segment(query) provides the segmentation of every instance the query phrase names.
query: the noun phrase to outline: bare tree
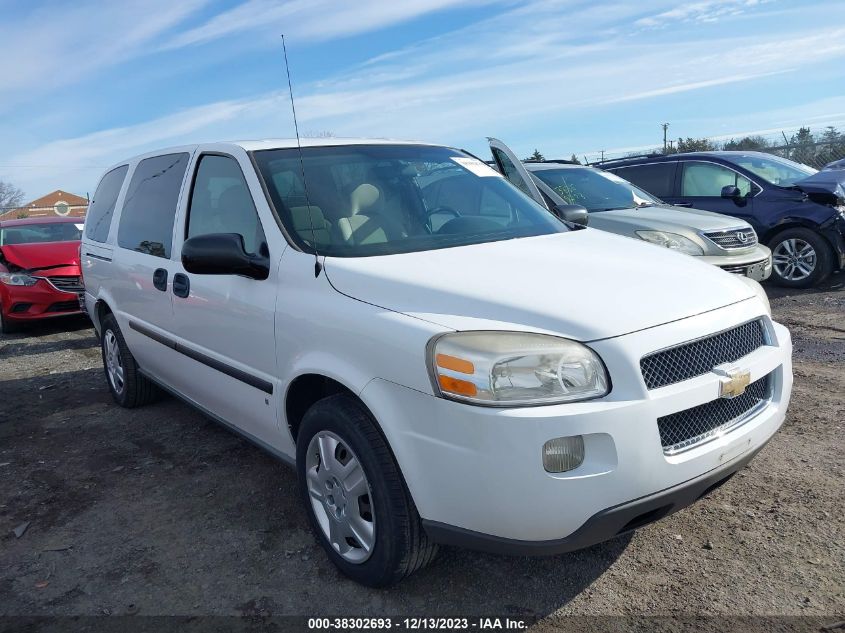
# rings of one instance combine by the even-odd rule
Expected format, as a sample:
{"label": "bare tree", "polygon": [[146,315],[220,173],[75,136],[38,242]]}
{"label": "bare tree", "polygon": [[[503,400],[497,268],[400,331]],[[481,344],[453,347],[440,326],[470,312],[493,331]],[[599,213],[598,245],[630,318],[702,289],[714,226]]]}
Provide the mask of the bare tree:
{"label": "bare tree", "polygon": [[24,192],[12,184],[4,181],[0,181],[0,213],[13,209],[19,208],[23,203]]}

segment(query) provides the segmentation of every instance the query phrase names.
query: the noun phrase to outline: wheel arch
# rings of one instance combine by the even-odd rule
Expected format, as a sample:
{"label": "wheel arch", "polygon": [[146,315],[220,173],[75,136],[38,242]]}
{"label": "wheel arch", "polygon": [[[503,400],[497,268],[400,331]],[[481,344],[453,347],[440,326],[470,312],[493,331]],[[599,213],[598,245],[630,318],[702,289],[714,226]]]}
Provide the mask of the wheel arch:
{"label": "wheel arch", "polygon": [[102,298],[98,298],[94,305],[94,309],[91,315],[91,318],[94,324],[98,336],[100,336],[102,332],[102,323],[104,318],[108,315],[114,313],[108,301]]}
{"label": "wheel arch", "polygon": [[817,224],[802,218],[787,218],[776,225],[766,230],[764,234],[759,236],[760,242],[770,246],[773,239],[785,231],[792,229],[802,228],[811,230],[817,233],[828,242],[828,240],[820,229],[822,228]]}
{"label": "wheel arch", "polygon": [[[310,407],[318,401],[335,394],[345,394],[352,397],[366,407],[364,403],[354,390],[339,380],[324,373],[318,372],[308,372],[297,375],[289,384],[285,392],[284,405],[285,420],[295,444],[302,420]],[[373,412],[366,408],[375,419]]]}

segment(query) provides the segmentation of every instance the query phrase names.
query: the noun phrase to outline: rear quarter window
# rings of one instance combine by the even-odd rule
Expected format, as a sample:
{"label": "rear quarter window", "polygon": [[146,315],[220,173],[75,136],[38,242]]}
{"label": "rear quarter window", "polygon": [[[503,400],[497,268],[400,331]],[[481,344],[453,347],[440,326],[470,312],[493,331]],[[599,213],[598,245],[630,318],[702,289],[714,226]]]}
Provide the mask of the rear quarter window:
{"label": "rear quarter window", "polygon": [[117,199],[124,182],[128,169],[128,165],[124,165],[105,174],[98,185],[88,210],[85,225],[85,236],[94,242],[106,242],[109,233],[111,222]]}
{"label": "rear quarter window", "polygon": [[677,167],[677,162],[666,162],[613,168],[608,170],[659,198],[674,196],[674,184]]}
{"label": "rear quarter window", "polygon": [[118,233],[118,243],[121,247],[159,257],[170,258],[173,228],[178,199],[189,158],[188,152],[158,156],[142,160],[135,169],[127,191],[120,218]]}

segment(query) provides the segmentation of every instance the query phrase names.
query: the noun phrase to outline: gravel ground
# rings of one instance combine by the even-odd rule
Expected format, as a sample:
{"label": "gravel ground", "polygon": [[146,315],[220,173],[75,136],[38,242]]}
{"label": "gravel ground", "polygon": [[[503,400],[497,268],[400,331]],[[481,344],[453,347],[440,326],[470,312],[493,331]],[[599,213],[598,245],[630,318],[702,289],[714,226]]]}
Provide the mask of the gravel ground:
{"label": "gravel ground", "polygon": [[[446,548],[432,566],[390,590],[373,590],[351,583],[334,570],[312,537],[296,495],[294,472],[171,397],[146,408],[129,411],[114,406],[104,382],[98,345],[87,321],[81,318],[29,328],[21,334],[0,338],[0,615],[170,614],[191,615],[284,615],[475,614],[546,618],[539,627],[551,626],[569,614],[639,615],[801,615],[833,620],[845,613],[842,446],[845,417],[845,275],[839,274],[819,290],[792,293],[769,287],[776,319],[791,328],[795,344],[795,390],[785,426],[745,471],[696,505],[628,536],[579,552],[546,559],[508,558]],[[19,538],[13,530],[28,526]]]}

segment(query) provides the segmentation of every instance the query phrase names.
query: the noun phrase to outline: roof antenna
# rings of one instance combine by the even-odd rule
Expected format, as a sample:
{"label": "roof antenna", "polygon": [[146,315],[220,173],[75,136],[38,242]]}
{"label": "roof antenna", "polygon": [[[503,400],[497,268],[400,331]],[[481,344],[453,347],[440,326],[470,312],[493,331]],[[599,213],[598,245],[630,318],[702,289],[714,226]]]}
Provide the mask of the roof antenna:
{"label": "roof antenna", "polygon": [[310,229],[312,236],[313,246],[315,257],[315,278],[318,277],[322,269],[318,253],[316,235],[313,219],[312,210],[309,197],[299,132],[293,94],[284,34],[281,35],[282,40],[286,71],[290,97],[296,136],[298,153],[305,196],[308,213]]}

